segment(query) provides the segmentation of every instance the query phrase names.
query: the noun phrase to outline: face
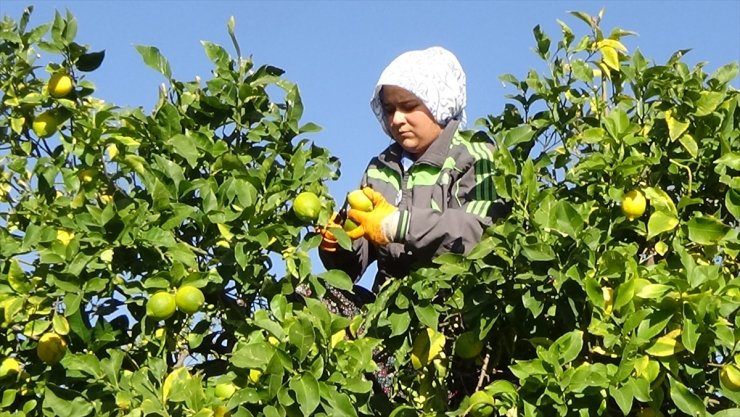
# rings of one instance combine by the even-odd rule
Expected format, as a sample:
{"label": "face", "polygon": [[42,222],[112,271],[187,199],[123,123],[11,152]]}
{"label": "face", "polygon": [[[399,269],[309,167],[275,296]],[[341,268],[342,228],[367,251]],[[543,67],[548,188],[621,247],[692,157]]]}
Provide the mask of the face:
{"label": "face", "polygon": [[388,130],[396,142],[415,159],[424,153],[444,129],[436,121],[427,107],[417,96],[405,89],[395,86],[385,85],[380,92],[384,115]]}

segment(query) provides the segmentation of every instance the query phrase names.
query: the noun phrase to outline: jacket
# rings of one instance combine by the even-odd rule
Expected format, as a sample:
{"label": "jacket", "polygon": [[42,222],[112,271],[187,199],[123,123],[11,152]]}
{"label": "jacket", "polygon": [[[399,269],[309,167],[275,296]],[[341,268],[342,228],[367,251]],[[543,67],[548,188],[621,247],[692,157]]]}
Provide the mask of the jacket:
{"label": "jacket", "polygon": [[401,162],[403,149],[395,141],[379,155],[371,160],[362,178],[362,186],[366,185],[383,194],[386,200],[399,208],[399,223],[394,241],[384,246],[374,246],[365,239],[354,240],[352,252],[339,248],[333,253],[320,252],[320,257],[326,268],[344,270],[357,282],[372,261],[378,261],[378,272],[373,285],[374,293],[390,277],[401,277],[407,275],[412,269],[430,265],[433,258],[444,253],[467,253],[479,242],[485,228],[491,225],[499,204],[493,182],[493,142],[472,139],[472,132],[459,132],[457,121],[451,121],[429,148],[405,171]]}

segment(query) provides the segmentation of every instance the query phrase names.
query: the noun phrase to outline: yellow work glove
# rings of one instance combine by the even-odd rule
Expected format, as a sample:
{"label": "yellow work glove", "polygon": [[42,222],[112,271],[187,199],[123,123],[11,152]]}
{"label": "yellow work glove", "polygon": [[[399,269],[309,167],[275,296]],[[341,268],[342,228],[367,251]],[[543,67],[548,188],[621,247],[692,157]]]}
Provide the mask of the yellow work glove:
{"label": "yellow work glove", "polygon": [[335,252],[337,248],[337,241],[335,235],[328,229],[336,227],[341,228],[343,226],[335,222],[338,214],[334,213],[332,217],[326,227],[320,227],[316,229],[322,237],[322,240],[319,247],[321,251],[322,250],[326,252]]}
{"label": "yellow work glove", "polygon": [[354,209],[348,210],[348,218],[358,224],[358,227],[348,233],[350,238],[355,239],[363,236],[375,245],[385,245],[392,241],[398,227],[399,215],[398,209],[394,206],[386,201],[382,194],[366,186],[362,191],[373,202],[373,209],[367,212]]}

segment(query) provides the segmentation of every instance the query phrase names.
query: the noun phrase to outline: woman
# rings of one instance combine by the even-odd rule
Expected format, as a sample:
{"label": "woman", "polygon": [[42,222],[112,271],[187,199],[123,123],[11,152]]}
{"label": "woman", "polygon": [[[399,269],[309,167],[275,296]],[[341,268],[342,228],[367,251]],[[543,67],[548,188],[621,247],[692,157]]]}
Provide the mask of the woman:
{"label": "woman", "polygon": [[466,253],[479,241],[485,228],[492,223],[496,195],[493,184],[493,145],[488,141],[474,141],[458,130],[465,122],[466,88],[464,71],[454,55],[440,46],[423,50],[405,52],[391,62],[381,74],[373,93],[371,106],[383,130],[395,141],[369,163],[361,181],[363,192],[373,201],[373,211],[365,212],[351,209],[346,215],[360,226],[348,234],[354,239],[351,252],[337,247],[335,238],[327,229],[322,231],[323,240],[320,251],[320,257],[326,268],[343,270],[357,281],[371,262],[378,261],[378,272],[373,287],[373,293],[390,277],[404,277],[413,268],[430,264],[434,257],[447,252]]}

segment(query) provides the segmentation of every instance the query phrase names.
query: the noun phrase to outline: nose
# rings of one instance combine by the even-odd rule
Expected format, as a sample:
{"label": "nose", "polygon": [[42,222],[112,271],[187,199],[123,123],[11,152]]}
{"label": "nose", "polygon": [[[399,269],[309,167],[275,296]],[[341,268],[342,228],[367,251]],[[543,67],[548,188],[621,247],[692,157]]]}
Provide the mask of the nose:
{"label": "nose", "polygon": [[405,121],[405,115],[402,111],[394,110],[390,115],[389,122],[391,126],[398,126],[404,123]]}

